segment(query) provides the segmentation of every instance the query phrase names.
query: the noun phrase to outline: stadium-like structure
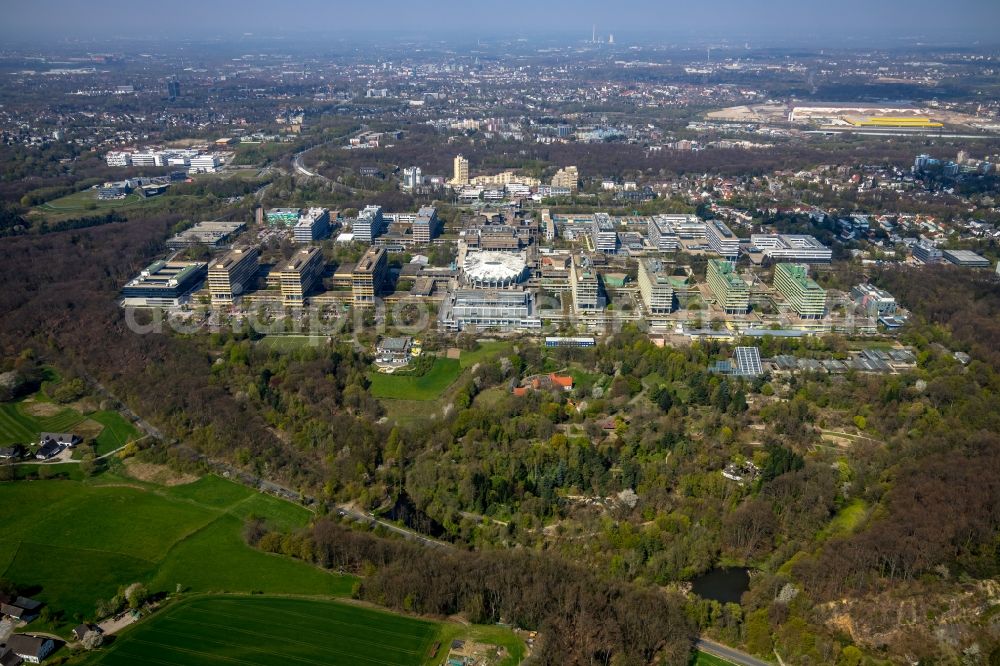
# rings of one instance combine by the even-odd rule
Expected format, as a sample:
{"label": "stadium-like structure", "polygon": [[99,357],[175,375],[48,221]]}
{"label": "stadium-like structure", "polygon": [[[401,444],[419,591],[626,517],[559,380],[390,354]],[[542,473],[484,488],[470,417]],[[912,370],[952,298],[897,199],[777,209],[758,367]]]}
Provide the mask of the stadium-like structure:
{"label": "stadium-like structure", "polygon": [[522,255],[509,253],[483,251],[467,253],[463,265],[463,277],[466,284],[471,287],[485,289],[498,289],[514,287],[524,279],[526,263]]}

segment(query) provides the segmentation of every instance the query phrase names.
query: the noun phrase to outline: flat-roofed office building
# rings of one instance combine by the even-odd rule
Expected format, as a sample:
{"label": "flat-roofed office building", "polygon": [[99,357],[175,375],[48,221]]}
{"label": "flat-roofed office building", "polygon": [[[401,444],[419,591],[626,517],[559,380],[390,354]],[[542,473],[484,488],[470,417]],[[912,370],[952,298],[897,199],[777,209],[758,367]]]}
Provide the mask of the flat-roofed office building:
{"label": "flat-roofed office building", "polygon": [[233,250],[221,257],[212,261],[209,265],[208,272],[208,287],[211,294],[212,302],[216,304],[225,304],[232,303],[238,296],[247,292],[253,285],[257,277],[259,251],[255,248],[241,248]]}
{"label": "flat-roofed office building", "polygon": [[293,229],[293,237],[296,243],[307,243],[323,239],[329,235],[331,222],[329,210],[325,208],[314,207],[309,209],[299,217]]}
{"label": "flat-roofed office building", "polygon": [[383,233],[385,226],[385,221],[382,206],[370,205],[364,208],[359,214],[352,226],[352,231],[354,235],[354,240],[359,242],[372,243],[374,239]]}
{"label": "flat-roofed office building", "polygon": [[595,249],[600,252],[611,254],[616,253],[618,248],[618,236],[614,222],[608,214],[604,213],[596,213],[593,218],[592,235]]}
{"label": "flat-roofed office building", "polygon": [[159,260],[149,265],[122,288],[122,306],[154,307],[158,306],[171,307],[180,305],[188,300],[189,296],[204,280],[207,264],[200,262],[170,261]]}
{"label": "flat-roofed office building", "polygon": [[541,328],[541,319],[536,316],[534,300],[530,292],[506,290],[479,290],[468,289],[454,291],[442,305],[440,319],[442,327],[446,330],[454,332],[463,330],[470,327],[506,330],[536,330]]}
{"label": "flat-roofed office building", "polygon": [[788,261],[793,261],[805,263],[830,263],[832,259],[832,250],[810,235],[760,234],[751,235],[751,246],[758,249],[773,262]]}
{"label": "flat-roofed office building", "polygon": [[376,298],[380,293],[388,272],[388,262],[386,249],[379,247],[372,247],[367,250],[352,272],[352,290],[353,302],[355,306],[370,306],[374,305]]}
{"label": "flat-roofed office building", "polygon": [[805,319],[819,319],[824,316],[826,304],[826,292],[813,280],[808,276],[808,266],[802,264],[782,263],[775,266],[773,285],[784,296],[786,300],[799,317]]}
{"label": "flat-roofed office building", "polygon": [[735,261],[739,254],[739,238],[722,222],[718,220],[711,220],[706,223],[706,234],[709,247],[723,258],[731,261]]}
{"label": "flat-roofed office building", "polygon": [[287,261],[279,265],[278,279],[283,301],[287,305],[304,305],[307,296],[320,280],[325,264],[322,252],[318,247],[300,249]]}
{"label": "flat-roofed office building", "polygon": [[728,314],[744,314],[748,312],[750,294],[748,285],[736,272],[733,264],[727,261],[712,259],[708,261],[707,276],[707,281],[721,308]]}
{"label": "flat-roofed office building", "polygon": [[657,259],[643,259],[639,261],[638,278],[638,284],[643,304],[649,314],[668,314],[674,310],[674,290],[665,265]]}
{"label": "flat-roofed office building", "polygon": [[671,221],[672,216],[664,215],[655,215],[650,218],[647,227],[647,233],[650,243],[658,250],[664,252],[672,252],[677,250],[679,243],[679,237],[676,232]]}

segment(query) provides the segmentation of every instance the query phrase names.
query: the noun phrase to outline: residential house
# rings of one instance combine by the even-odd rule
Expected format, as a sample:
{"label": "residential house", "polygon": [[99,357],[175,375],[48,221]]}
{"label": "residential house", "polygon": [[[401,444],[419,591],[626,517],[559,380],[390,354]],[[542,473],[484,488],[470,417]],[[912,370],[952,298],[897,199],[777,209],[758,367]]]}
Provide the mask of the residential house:
{"label": "residential house", "polygon": [[84,623],[79,625],[72,630],[73,635],[78,641],[82,641],[87,632],[96,631],[100,632],[100,628],[95,625]]}
{"label": "residential house", "polygon": [[48,460],[60,454],[66,446],[51,440],[46,442],[40,447],[36,453],[36,458],[40,460]]}
{"label": "residential house", "polygon": [[10,637],[6,646],[14,653],[28,663],[38,664],[53,652],[56,647],[55,642],[51,638],[19,634],[15,634]]}
{"label": "residential house", "polygon": [[70,433],[52,433],[44,432],[40,434],[40,444],[43,445],[50,441],[53,441],[67,447],[72,448],[83,442],[80,436]]}
{"label": "residential house", "polygon": [[30,622],[38,616],[42,603],[29,598],[18,596],[15,600],[9,603],[0,604],[0,614],[15,620],[26,622]]}

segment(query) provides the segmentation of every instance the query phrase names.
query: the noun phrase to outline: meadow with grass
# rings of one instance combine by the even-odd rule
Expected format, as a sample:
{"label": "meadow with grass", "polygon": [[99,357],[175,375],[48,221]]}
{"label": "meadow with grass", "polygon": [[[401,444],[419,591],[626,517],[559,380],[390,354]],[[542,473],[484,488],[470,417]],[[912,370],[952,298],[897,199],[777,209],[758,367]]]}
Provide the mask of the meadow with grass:
{"label": "meadow with grass", "polygon": [[184,601],[174,605],[126,633],[91,663],[107,666],[122,666],[143,663],[184,666],[212,665],[225,662],[250,663],[266,666],[291,663],[324,664],[381,664],[396,666],[418,666],[440,662],[441,650],[431,659],[432,646],[440,642],[441,624],[420,619],[391,614],[355,605],[333,601],[264,597],[209,596]]}
{"label": "meadow with grass", "polygon": [[347,596],[355,579],[333,574],[296,560],[257,551],[243,542],[242,529],[245,518],[260,517],[285,530],[306,526],[312,514],[306,509],[212,475],[190,483],[166,487],[109,472],[85,481],[60,480],[0,483],[0,506],[4,507],[5,540],[0,541],[0,575],[48,605],[51,617],[44,628],[65,635],[77,622],[95,619],[97,601],[113,597],[121,586],[141,581],[153,592],[256,592],[330,596]]}
{"label": "meadow with grass", "polygon": [[437,357],[427,372],[421,375],[407,375],[370,373],[370,392],[374,397],[382,399],[418,400],[434,400],[441,396],[458,378],[463,371],[459,360]]}

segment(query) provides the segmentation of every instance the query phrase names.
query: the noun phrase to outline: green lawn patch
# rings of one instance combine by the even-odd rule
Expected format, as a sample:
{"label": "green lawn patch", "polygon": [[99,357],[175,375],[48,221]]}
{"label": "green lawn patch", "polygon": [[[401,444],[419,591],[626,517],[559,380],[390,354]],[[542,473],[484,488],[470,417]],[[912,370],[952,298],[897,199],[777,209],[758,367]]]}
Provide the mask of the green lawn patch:
{"label": "green lawn patch", "polygon": [[421,666],[428,662],[429,651],[438,637],[441,624],[331,601],[278,598],[255,598],[209,597],[189,600],[170,607],[126,633],[105,652],[96,658],[96,663],[108,666],[154,663],[163,666],[212,666],[222,663],[256,664],[262,666],[298,664],[369,664],[391,666]]}
{"label": "green lawn patch", "polygon": [[130,441],[137,439],[142,435],[137,428],[124,418],[120,413],[112,411],[100,411],[90,414],[89,418],[103,425],[103,429],[95,441],[96,455],[103,455],[123,446]]}
{"label": "green lawn patch", "polygon": [[848,535],[856,530],[868,515],[868,505],[862,498],[856,498],[840,509],[820,535],[823,540],[833,537]]}
{"label": "green lawn patch", "polygon": [[432,400],[437,398],[450,386],[456,381],[462,371],[460,361],[455,359],[437,358],[428,372],[420,376],[392,375],[373,373],[369,376],[371,381],[370,391],[374,397],[379,398],[411,400]]}
{"label": "green lawn patch", "polygon": [[189,500],[201,505],[219,509],[227,509],[239,502],[257,493],[248,487],[228,481],[218,476],[208,475],[192,483],[174,486],[166,491],[170,496]]}
{"label": "green lawn patch", "polygon": [[233,507],[229,512],[244,521],[251,517],[263,518],[272,526],[281,530],[292,530],[307,526],[313,516],[312,512],[302,506],[270,496],[254,492],[250,497]]}
{"label": "green lawn patch", "polygon": [[701,651],[697,651],[689,666],[733,666],[732,662],[726,660],[711,654]]}
{"label": "green lawn patch", "polygon": [[478,343],[478,347],[474,350],[468,351],[462,351],[459,360],[462,368],[471,367],[477,363],[490,359],[505,352],[512,352],[513,348],[513,343],[508,341],[484,341]]}
{"label": "green lawn patch", "polygon": [[38,438],[37,424],[34,418],[22,413],[18,407],[18,403],[0,403],[0,444],[7,445],[15,443],[27,444],[36,442]]}

